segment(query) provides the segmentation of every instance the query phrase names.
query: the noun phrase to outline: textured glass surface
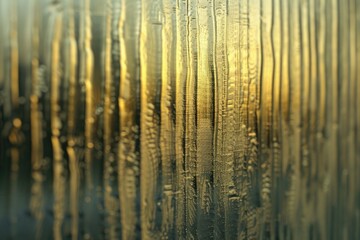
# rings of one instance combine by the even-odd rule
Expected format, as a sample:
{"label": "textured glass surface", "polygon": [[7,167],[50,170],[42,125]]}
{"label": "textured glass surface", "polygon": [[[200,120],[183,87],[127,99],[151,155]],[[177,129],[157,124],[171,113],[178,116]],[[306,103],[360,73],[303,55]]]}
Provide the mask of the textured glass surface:
{"label": "textured glass surface", "polygon": [[283,240],[360,239],[360,0],[0,0],[0,239],[260,239]]}

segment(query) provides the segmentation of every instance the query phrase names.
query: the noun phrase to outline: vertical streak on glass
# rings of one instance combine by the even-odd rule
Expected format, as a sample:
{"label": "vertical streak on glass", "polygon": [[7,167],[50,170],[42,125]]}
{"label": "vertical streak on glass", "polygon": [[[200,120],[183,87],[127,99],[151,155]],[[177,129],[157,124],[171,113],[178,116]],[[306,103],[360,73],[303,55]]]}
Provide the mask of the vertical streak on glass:
{"label": "vertical streak on glass", "polygon": [[80,15],[79,39],[80,51],[80,63],[79,76],[81,85],[82,85],[85,96],[85,114],[84,118],[85,124],[85,182],[85,201],[84,205],[85,213],[84,220],[85,236],[91,236],[91,234],[95,232],[95,228],[91,227],[91,223],[95,209],[93,209],[95,203],[95,199],[92,167],[93,153],[93,149],[94,145],[93,141],[94,125],[94,112],[93,81],[94,59],[91,47],[92,37],[92,27],[90,7],[92,1],[88,0],[83,0],[79,3],[81,8]]}
{"label": "vertical streak on glass", "polygon": [[[356,20],[355,25],[355,47],[356,50],[352,49],[356,54],[356,63],[355,68],[356,76],[353,80],[355,81],[355,99],[354,103],[355,110],[354,115],[355,113],[356,130],[354,131],[355,137],[355,142],[354,140],[355,147],[355,151],[356,157],[354,158],[355,164],[354,171],[358,173],[360,170],[360,150],[358,146],[360,146],[360,125],[359,127],[360,121],[360,17],[358,13],[360,9],[360,0],[355,0],[355,6],[356,18],[353,20]],[[355,226],[360,226],[360,206],[357,205],[354,218],[354,222]],[[359,174],[355,174],[355,180],[354,185],[359,187],[360,183],[360,179]],[[357,187],[356,193],[355,200],[358,204],[360,201],[360,192]],[[356,227],[356,230],[354,234],[356,239],[360,239],[360,228]]]}
{"label": "vertical streak on glass", "polygon": [[51,45],[51,94],[50,98],[51,104],[51,128],[52,136],[51,138],[53,150],[53,179],[54,201],[53,210],[54,208],[53,238],[57,240],[62,239],[62,228],[64,216],[64,206],[65,198],[64,200],[65,184],[63,160],[63,154],[60,141],[61,122],[60,115],[60,78],[61,80],[60,71],[60,51],[62,27],[62,15],[56,8],[53,13],[53,22],[51,26],[53,30]]}
{"label": "vertical streak on glass", "polygon": [[186,105],[186,116],[185,145],[185,201],[186,211],[185,215],[186,219],[185,227],[186,235],[186,239],[197,239],[196,228],[196,221],[197,199],[196,170],[197,166],[196,155],[197,148],[196,141],[196,135],[197,131],[196,122],[196,90],[197,86],[196,82],[197,74],[197,54],[196,50],[197,46],[196,23],[196,0],[191,0],[187,2],[187,30],[186,28],[187,35],[186,39],[187,43],[187,66],[186,89],[185,93],[186,97],[185,103]]}
{"label": "vertical streak on glass", "polygon": [[105,19],[105,42],[104,77],[104,84],[105,88],[104,99],[104,149],[105,158],[104,165],[104,179],[105,185],[109,178],[108,172],[107,168],[111,166],[109,163],[109,155],[111,151],[112,115],[112,104],[111,100],[112,86],[112,77],[111,73],[112,71],[111,64],[112,58],[111,60],[112,42],[111,34],[112,28],[111,29],[112,11],[112,4],[111,0],[107,0],[106,5],[107,3],[105,14],[106,18]]}
{"label": "vertical streak on glass", "polygon": [[[19,30],[22,25],[24,30],[20,31],[18,37],[20,46],[19,47],[19,90],[21,97],[19,100],[24,107],[22,111],[28,114],[24,119],[29,119],[30,114],[30,100],[32,88],[32,82],[31,78],[32,74],[32,41],[23,41],[23,39],[32,39],[32,28],[33,24],[32,21],[34,13],[32,6],[32,1],[30,0],[25,3],[21,2],[18,8],[19,22],[17,26]],[[31,11],[23,11],[26,9]],[[23,98],[25,101],[21,102]]]}
{"label": "vertical streak on glass", "polygon": [[163,9],[162,46],[162,65],[161,102],[161,116],[160,142],[162,162],[162,175],[163,179],[162,184],[163,197],[161,209],[162,209],[162,237],[174,238],[175,225],[174,220],[175,209],[173,205],[175,187],[175,179],[176,169],[173,167],[175,163],[175,119],[173,102],[176,89],[175,74],[176,58],[175,60],[176,34],[175,18],[173,11],[175,8],[175,1],[171,0],[163,0],[162,3]]}
{"label": "vertical streak on glass", "polygon": [[258,151],[259,145],[258,138],[258,126],[257,122],[258,118],[259,100],[259,95],[258,90],[260,83],[260,23],[261,19],[260,10],[260,0],[252,1],[248,1],[249,14],[249,32],[247,41],[249,46],[248,65],[249,79],[248,92],[248,107],[247,120],[248,124],[247,129],[247,135],[248,147],[247,151],[248,159],[246,169],[248,173],[249,188],[249,208],[251,212],[248,217],[249,238],[253,238],[255,239],[259,238],[259,204],[258,206],[259,198],[259,186],[258,182],[259,178],[258,173]]}
{"label": "vertical streak on glass", "polygon": [[[315,14],[318,9],[318,1],[307,1],[308,13],[309,49],[309,63],[310,67],[309,78],[309,92],[308,127],[308,134],[309,134],[307,142],[308,152],[306,153],[307,157],[303,163],[305,168],[308,168],[308,180],[314,179],[318,171],[317,166],[317,162],[312,160],[317,158],[318,144],[321,139],[321,134],[323,114],[320,109],[325,108],[322,101],[322,96],[321,81],[319,75],[319,45],[317,39],[319,39],[317,26],[318,18]],[[316,184],[314,181],[308,192],[312,195],[310,212],[308,212],[308,224],[311,225],[311,219],[318,219],[319,216],[317,210],[316,204],[318,193]],[[316,236],[309,235],[310,238]]]}
{"label": "vertical streak on glass", "polygon": [[11,73],[10,77],[11,85],[11,98],[12,112],[13,110],[17,114],[19,103],[19,64],[18,41],[18,22],[17,9],[18,3],[17,5],[18,0],[14,0],[10,2],[11,10],[11,16],[10,23],[11,21],[10,36],[10,48],[11,54],[10,52],[11,59],[10,57],[11,65]]}
{"label": "vertical streak on glass", "polygon": [[250,17],[255,17],[250,15],[249,0],[240,0],[240,7],[239,19],[240,29],[240,69],[239,67],[240,75],[239,95],[236,96],[239,100],[239,119],[238,128],[239,126],[238,139],[239,149],[236,166],[239,176],[238,181],[236,184],[240,192],[239,217],[238,229],[241,239],[255,238],[254,223],[254,219],[256,216],[256,209],[251,204],[251,197],[250,192],[253,188],[250,184],[250,174],[251,169],[249,164],[251,164],[249,142],[248,140],[249,136],[250,125],[249,116],[250,84],[251,78],[250,80],[249,58],[250,54],[254,54],[249,52],[249,39]]}
{"label": "vertical streak on glass", "polygon": [[67,110],[68,108],[67,119],[67,128],[68,146],[73,147],[75,141],[74,137],[76,129],[76,110],[77,80],[77,65],[78,67],[77,58],[77,44],[75,34],[75,30],[74,7],[73,0],[68,0],[66,9],[67,15],[67,21],[68,25],[66,30],[66,40],[65,44],[66,48],[65,55],[66,61],[64,61],[64,66],[65,70],[64,75],[65,81],[69,82],[68,83],[68,103]]}
{"label": "vertical streak on glass", "polygon": [[140,34],[141,14],[141,4],[140,0],[122,0],[119,28],[120,40],[120,62],[121,66],[120,89],[119,105],[120,113],[120,136],[118,170],[121,216],[122,232],[122,239],[139,239],[141,236],[140,207],[140,153],[139,149],[140,141],[139,137],[140,131],[140,117],[139,113],[140,109],[140,54],[139,50],[140,42],[139,38]]}
{"label": "vertical streak on glass", "polygon": [[[1,56],[2,60],[1,63],[3,71],[2,80],[2,85],[4,97],[4,102],[3,113],[4,117],[8,118],[10,117],[12,108],[11,103],[11,83],[9,60],[4,56],[8,56],[8,50],[7,46],[9,45],[10,36],[9,38],[10,32],[11,24],[5,24],[5,26],[2,26],[1,35],[2,33],[1,40],[1,47],[4,55]],[[0,15],[1,17],[1,22],[7,22],[8,18],[9,18],[8,3],[7,1],[3,1],[0,3],[1,9]]]}
{"label": "vertical streak on glass", "polygon": [[[349,57],[349,86],[347,90],[349,95],[347,106],[349,106],[349,134],[348,138],[349,150],[349,167],[348,165],[349,173],[349,184],[348,188],[350,201],[350,205],[344,205],[347,206],[346,216],[350,216],[348,224],[348,238],[357,239],[360,237],[356,235],[356,231],[358,224],[357,225],[356,214],[353,209],[357,209],[356,195],[358,192],[356,186],[356,178],[357,174],[356,167],[356,148],[357,148],[355,135],[356,123],[356,108],[356,67],[357,56],[356,55],[356,31],[357,33],[356,24],[356,7],[355,0],[350,0],[349,3]],[[351,231],[351,229],[355,229],[355,231]]]}
{"label": "vertical streak on glass", "polygon": [[[327,125],[327,117],[326,115],[329,107],[327,103],[328,93],[326,86],[326,83],[330,80],[326,78],[328,75],[326,69],[326,44],[326,36],[329,26],[327,23],[326,14],[326,0],[318,0],[318,25],[314,24],[315,26],[314,30],[317,34],[317,69],[318,69],[316,77],[318,82],[317,89],[316,89],[318,96],[316,111],[318,112],[317,122],[316,145],[316,152],[313,159],[317,159],[315,170],[315,177],[325,179],[327,175],[327,171],[321,171],[322,168],[327,169],[328,163],[326,156],[325,148],[326,144],[325,133]],[[324,187],[321,185],[321,192],[318,191],[318,198],[316,202],[316,212],[318,216],[319,228],[319,235],[325,239],[327,239],[326,222],[327,203],[326,198],[326,193],[324,193]],[[314,13],[317,9],[313,9]],[[316,22],[314,18],[312,22]],[[315,79],[311,80],[315,82]],[[312,55],[311,59],[313,59]]]}
{"label": "vertical streak on glass", "polygon": [[339,61],[338,57],[339,45],[339,31],[338,20],[339,16],[338,14],[339,4],[337,0],[329,0],[328,6],[329,10],[327,20],[331,22],[330,27],[330,33],[328,36],[331,42],[329,50],[330,52],[330,65],[328,70],[330,74],[327,85],[327,92],[329,92],[329,103],[328,107],[329,111],[328,122],[330,130],[328,144],[327,148],[329,151],[327,158],[329,163],[329,177],[331,176],[329,185],[332,186],[327,199],[327,205],[331,210],[327,209],[327,228],[328,230],[327,237],[332,236],[339,239],[339,236],[336,235],[336,228],[328,228],[333,224],[335,224],[334,220],[338,217],[336,209],[329,207],[337,204],[339,195],[338,188],[338,161],[340,161],[338,148],[339,144],[338,139],[339,126],[338,111],[338,103],[339,95],[338,97],[339,75]]}
{"label": "vertical streak on glass", "polygon": [[[325,82],[323,78],[322,60],[323,54],[322,50],[323,44],[323,35],[326,29],[320,29],[319,24],[322,20],[322,15],[317,13],[323,11],[320,1],[309,1],[309,18],[310,24],[309,28],[310,34],[310,63],[311,67],[310,86],[310,108],[309,110],[310,114],[309,123],[311,127],[309,132],[310,136],[310,141],[309,160],[308,162],[310,169],[309,179],[314,179],[318,177],[320,172],[319,168],[325,166],[322,161],[324,157],[320,154],[320,150],[323,143],[324,137],[323,133],[325,127],[324,123],[325,117]],[[312,202],[312,208],[313,218],[320,223],[317,231],[310,232],[310,238],[319,238],[319,234],[324,235],[324,230],[320,224],[324,222],[321,211],[322,211],[323,207],[319,207],[318,201],[323,195],[317,182],[314,182],[310,189],[310,193],[313,197]],[[312,222],[308,224],[311,226]]]}
{"label": "vertical streak on glass", "polygon": [[349,173],[349,184],[348,188],[350,201],[349,201],[347,213],[351,213],[351,221],[348,222],[349,226],[349,238],[357,239],[358,229],[359,223],[357,219],[357,213],[351,209],[358,209],[359,202],[356,201],[356,194],[359,194],[360,187],[358,187],[357,174],[357,165],[358,161],[356,161],[357,154],[356,153],[357,149],[356,140],[356,128],[357,124],[356,119],[356,84],[357,79],[356,58],[357,51],[356,50],[356,31],[352,30],[356,28],[356,4],[355,0],[350,0],[349,5],[349,14],[350,18],[349,29],[349,53],[350,71],[349,75],[350,79],[349,89],[348,90],[350,94],[348,106],[353,106],[349,110],[349,167],[348,165]]}
{"label": "vertical streak on glass", "polygon": [[71,226],[71,236],[73,240],[78,239],[79,231],[78,233],[79,223],[78,203],[79,191],[79,168],[78,157],[75,150],[76,140],[75,141],[76,123],[76,112],[77,78],[77,67],[78,65],[77,60],[78,56],[77,49],[77,44],[75,36],[75,31],[74,6],[73,0],[68,0],[66,8],[67,14],[67,23],[68,23],[66,35],[66,49],[65,56],[66,60],[64,62],[65,74],[64,79],[68,86],[68,104],[67,108],[68,112],[67,117],[67,152],[69,160],[70,178],[70,204]]}
{"label": "vertical streak on glass", "polygon": [[301,26],[300,5],[298,0],[290,2],[290,11],[289,16],[290,26],[290,54],[289,63],[291,67],[290,80],[290,133],[289,140],[291,144],[290,149],[291,186],[289,191],[289,224],[293,233],[297,238],[295,239],[302,239],[301,236],[302,232],[298,226],[301,225],[299,213],[301,190],[301,177],[300,173],[301,153],[301,133],[302,129],[301,114],[301,89],[302,83],[301,74],[302,66],[301,31]]}
{"label": "vertical streak on glass", "polygon": [[[17,0],[9,2],[10,22],[10,75],[9,82],[10,80],[11,100],[11,107],[12,115],[18,116],[19,112],[19,72],[18,74],[19,66],[18,39],[18,21]],[[10,152],[11,150],[11,188],[10,199],[11,203],[10,207],[11,229],[11,234],[13,238],[16,238],[17,232],[17,220],[18,188],[19,159],[19,151],[16,146],[12,146]],[[13,127],[14,131],[21,126],[21,120],[18,118],[14,118],[12,122]],[[11,132],[8,140],[14,144],[11,139]],[[16,127],[16,123],[20,123],[20,125]]]}
{"label": "vertical streak on glass", "polygon": [[[304,61],[308,61],[308,59],[304,60],[307,54],[303,55],[303,50],[307,51],[308,43],[308,39],[305,40],[306,47],[303,49],[302,29],[301,4],[298,2],[291,2],[288,8],[284,6],[284,10],[288,10],[289,25],[285,27],[284,31],[288,32],[289,47],[289,51],[286,57],[288,62],[287,66],[286,75],[288,78],[289,90],[288,101],[287,105],[289,109],[285,112],[287,116],[285,118],[289,125],[286,124],[286,130],[284,133],[291,144],[285,143],[284,151],[286,152],[285,164],[283,164],[283,170],[287,170],[285,177],[286,181],[291,182],[291,186],[286,193],[289,197],[285,200],[288,202],[288,212],[285,214],[289,216],[289,221],[288,223],[297,236],[301,239],[300,225],[299,218],[302,213],[298,210],[301,205],[301,194],[303,194],[301,187],[301,172],[303,172],[302,166],[304,157],[302,152],[303,148],[301,140],[302,132],[306,129],[302,113],[302,108],[301,104],[304,96],[308,95],[308,92],[304,93],[302,92],[304,87],[308,90],[307,84],[303,84],[304,81],[308,81],[308,76],[303,79]],[[309,102],[307,98],[305,102]],[[307,32],[307,26],[305,26],[306,30]]]}
{"label": "vertical streak on glass", "polygon": [[[318,4],[313,4],[313,1],[310,1],[313,5],[311,14],[312,24],[311,26],[313,30],[312,41],[314,41],[313,45],[316,49],[316,51],[311,58],[316,57],[314,63],[317,68],[316,75],[314,74],[311,81],[317,81],[316,89],[317,95],[317,107],[318,115],[317,119],[318,123],[318,133],[321,133],[319,147],[324,141],[323,137],[323,133],[325,128],[326,120],[326,99],[327,95],[326,88],[326,74],[325,51],[325,43],[327,24],[326,26],[325,3],[326,0],[319,0],[314,2]],[[318,165],[321,165],[321,161],[320,161]]]}
{"label": "vertical streak on glass", "polygon": [[271,236],[273,240],[274,239],[278,238],[278,220],[279,212],[281,207],[278,202],[281,198],[281,190],[279,187],[281,176],[281,141],[280,134],[281,128],[279,119],[281,115],[280,111],[281,85],[281,63],[282,59],[281,56],[282,52],[281,19],[281,9],[280,7],[281,1],[277,0],[274,0],[273,7],[273,28],[271,33],[273,44],[274,64],[273,68],[274,70],[273,74],[272,91],[272,107],[271,118],[270,141],[270,145],[272,149],[271,155],[272,161],[272,189],[271,196],[272,200],[271,204],[272,210],[272,216],[271,216],[273,220],[270,227],[272,232]]}
{"label": "vertical streak on glass", "polygon": [[[323,94],[324,89],[323,88],[320,76],[320,69],[321,57],[319,39],[321,39],[318,24],[321,20],[319,18],[320,14],[315,14],[321,11],[319,8],[319,1],[307,1],[309,25],[309,60],[310,64],[309,87],[309,97],[308,122],[309,126],[308,131],[309,136],[307,142],[308,149],[306,161],[303,164],[305,168],[308,168],[308,175],[306,181],[310,181],[311,185],[308,190],[308,194],[311,196],[311,209],[307,210],[308,217],[307,224],[308,224],[307,228],[311,227],[315,218],[319,223],[323,222],[320,218],[319,210],[322,208],[317,206],[320,194],[318,183],[311,180],[316,178],[319,171],[319,163],[323,157],[319,157],[319,145],[322,141],[322,136],[324,113],[325,108]],[[309,238],[318,238],[321,229],[320,225],[317,231],[309,231]],[[317,158],[317,162],[313,160]]]}
{"label": "vertical streak on glass", "polygon": [[333,60],[333,46],[337,40],[336,29],[334,33],[334,20],[332,8],[333,3],[332,0],[321,0],[320,5],[323,10],[323,24],[325,27],[323,48],[324,54],[322,62],[324,65],[324,70],[325,84],[324,91],[326,92],[325,105],[324,128],[323,132],[324,136],[323,148],[321,152],[321,157],[325,160],[319,163],[323,163],[322,168],[326,169],[320,176],[324,179],[322,199],[324,207],[322,210],[323,223],[324,229],[324,238],[327,239],[333,234],[329,228],[331,224],[331,216],[333,212],[332,206],[336,197],[333,196],[333,191],[329,185],[334,183],[331,178],[331,174],[334,174],[337,154],[336,153],[337,149],[335,143],[336,131],[333,116],[333,108],[338,105],[333,106],[334,99],[333,88],[333,84],[334,78],[333,74],[336,69],[332,69],[334,65]]}
{"label": "vertical streak on glass", "polygon": [[[238,186],[240,190],[241,199],[239,208],[241,212],[239,217],[245,224],[245,229],[240,229],[240,236],[247,238],[248,230],[248,214],[247,210],[249,209],[248,202],[249,204],[248,193],[249,188],[248,175],[246,167],[248,163],[246,158],[248,146],[247,135],[248,121],[247,117],[248,109],[248,99],[249,91],[248,93],[249,79],[249,44],[248,40],[249,36],[249,11],[248,0],[240,0],[239,25],[240,23],[240,40],[239,44],[240,54],[240,66],[239,70],[240,76],[239,93],[238,97],[240,106],[239,110],[239,121],[240,127],[238,137],[240,146],[239,157],[238,165],[240,173],[239,179],[240,181]],[[246,232],[246,236],[242,234]]]}
{"label": "vertical streak on glass", "polygon": [[[216,239],[224,239],[226,233],[232,234],[232,233],[236,234],[236,231],[226,232],[226,218],[225,207],[227,204],[230,194],[226,192],[227,186],[231,181],[226,172],[226,149],[228,146],[224,144],[225,136],[226,108],[227,96],[226,96],[228,76],[227,45],[227,2],[220,0],[216,0],[214,3],[214,16],[213,47],[214,77],[214,126],[215,133],[214,138],[214,161],[214,174],[213,172],[214,184],[218,184],[218,188],[214,188],[214,200],[218,198],[218,201],[214,201],[214,228],[213,237]],[[235,230],[235,229],[232,223],[229,227]]]}
{"label": "vertical streak on glass", "polygon": [[19,166],[20,156],[19,145],[22,143],[18,141],[21,132],[22,122],[19,118],[14,118],[12,122],[12,128],[9,134],[8,139],[11,144],[10,151],[11,167],[10,171],[11,171],[10,179],[11,184],[10,185],[10,213],[11,235],[12,238],[16,238],[18,234],[18,216],[17,216],[19,200],[19,193],[18,191],[19,187],[18,180],[19,174],[19,170],[20,164]]}
{"label": "vertical streak on glass", "polygon": [[176,151],[176,206],[176,239],[186,239],[186,201],[185,184],[186,180],[184,176],[186,172],[185,166],[186,162],[185,146],[186,142],[185,138],[186,134],[185,129],[186,131],[186,91],[187,65],[187,53],[188,49],[187,40],[187,0],[176,0],[176,15],[176,98],[175,102],[176,110]]}
{"label": "vertical streak on glass", "polygon": [[30,111],[31,134],[31,149],[32,171],[32,179],[33,181],[31,189],[30,209],[36,220],[35,238],[37,239],[41,238],[43,215],[43,185],[44,177],[42,172],[43,170],[43,163],[42,165],[44,150],[43,152],[42,116],[40,108],[39,98],[41,97],[39,79],[39,47],[40,29],[39,29],[41,21],[39,14],[35,13],[39,11],[40,4],[40,0],[33,0],[31,5],[32,9],[32,32],[31,30],[32,37],[31,42],[32,46],[31,59],[31,67],[32,71],[31,76],[31,90],[30,105],[31,113]]}
{"label": "vertical streak on glass", "polygon": [[[354,160],[356,163],[356,167],[353,169],[358,173],[360,170],[360,150],[358,146],[360,146],[360,125],[359,127],[360,121],[360,17],[358,13],[360,9],[360,1],[356,0],[355,6],[356,8],[356,28],[355,26],[356,32],[356,61],[356,78],[354,79],[355,83],[355,93],[356,97],[354,106],[355,108],[355,112],[356,126],[355,135],[356,157]],[[358,226],[360,225],[360,207],[359,204],[356,208],[355,219],[355,225]],[[360,178],[359,174],[356,174],[355,185],[358,186],[360,185]],[[360,202],[360,192],[357,188],[357,192],[355,200],[358,204]],[[360,229],[356,227],[355,239],[360,239]]]}
{"label": "vertical streak on glass", "polygon": [[94,120],[93,91],[93,64],[94,62],[92,48],[91,50],[92,32],[90,6],[90,0],[83,0],[82,4],[83,8],[82,13],[82,18],[80,32],[81,30],[81,37],[80,41],[81,47],[81,58],[80,75],[84,82],[85,86],[85,93],[86,97],[85,104],[85,146],[86,150],[85,154],[86,168],[86,181],[88,189],[89,190],[93,188],[91,169],[92,155],[92,150],[94,146],[93,139]]}
{"label": "vertical streak on glass", "polygon": [[120,134],[120,111],[119,107],[120,76],[121,69],[120,68],[120,42],[119,27],[122,1],[116,0],[112,0],[111,5],[111,14],[112,14],[110,27],[111,27],[110,35],[111,39],[111,50],[110,54],[111,64],[111,82],[109,111],[110,111],[112,127],[111,136],[109,143],[110,145],[109,154],[112,169],[111,173],[112,199],[117,202],[114,203],[116,208],[111,210],[115,221],[113,227],[116,232],[116,238],[122,238],[122,230],[123,226],[121,220],[122,214],[120,210],[121,204],[119,194],[120,187],[119,182],[122,181],[119,176],[119,158]]}
{"label": "vertical streak on glass", "polygon": [[350,50],[349,41],[349,0],[343,0],[338,3],[339,19],[339,49],[338,47],[339,55],[339,87],[338,92],[339,96],[338,107],[338,113],[339,123],[338,128],[339,130],[337,139],[342,141],[338,141],[338,164],[337,169],[338,173],[339,195],[337,204],[338,218],[337,217],[339,227],[338,234],[338,239],[349,239],[349,233],[348,229],[349,223],[349,218],[345,217],[349,215],[348,208],[351,204],[348,182],[349,184],[349,147],[351,144],[352,139],[350,139],[350,117],[349,110],[351,109],[348,101],[352,91],[349,91],[350,81],[350,69],[351,63],[349,55]]}
{"label": "vertical streak on glass", "polygon": [[[120,73],[121,72],[120,59],[120,36],[119,32],[122,0],[112,0],[112,16],[111,29],[112,27],[111,36],[111,56],[112,72],[111,70],[112,78],[112,88],[111,109],[113,112],[113,129],[112,149],[115,149],[111,152],[114,154],[115,158],[114,164],[115,168],[113,173],[116,177],[114,179],[114,184],[118,185],[118,174],[117,170],[118,166],[118,162],[119,146],[120,133],[119,126],[120,128],[119,107]],[[119,185],[118,188],[113,190],[119,195]],[[121,221],[117,221],[120,227],[121,232]],[[118,212],[120,219],[120,212]]]}
{"label": "vertical streak on glass", "polygon": [[300,239],[310,239],[309,235],[310,231],[307,231],[308,223],[314,216],[312,208],[312,199],[308,195],[313,196],[306,190],[308,190],[304,184],[308,184],[308,178],[310,177],[309,170],[311,168],[309,165],[309,160],[310,142],[310,132],[311,127],[310,122],[310,85],[312,65],[310,65],[310,58],[311,50],[310,46],[309,19],[309,6],[307,0],[299,3],[300,44],[301,56],[300,91],[300,119],[301,123],[300,136],[300,164],[299,162],[301,176],[300,181],[299,202],[299,207],[301,207],[301,215],[303,219],[299,228],[301,232]]}
{"label": "vertical streak on glass", "polygon": [[[9,114],[10,109],[8,107],[11,101],[8,100],[9,92],[10,91],[7,91],[8,80],[7,82],[6,71],[7,73],[5,61],[6,51],[5,47],[6,45],[7,28],[6,26],[2,26],[2,28],[0,32],[0,90],[1,94],[0,99],[0,124],[2,125],[4,124],[4,120]],[[6,15],[5,12],[6,7],[5,6],[6,1],[1,1],[0,4],[0,21],[5,23],[4,19]],[[1,204],[0,204],[0,210],[5,205]],[[0,146],[2,145],[1,143]]]}
{"label": "vertical streak on glass", "polygon": [[213,234],[213,191],[212,187],[213,183],[213,150],[214,146],[213,136],[214,132],[213,119],[214,98],[213,93],[214,80],[212,75],[211,62],[212,41],[211,37],[213,28],[213,7],[211,3],[206,0],[197,0],[197,51],[198,55],[197,74],[197,89],[195,93],[197,97],[196,106],[197,117],[196,122],[197,129],[196,142],[197,147],[196,156],[197,166],[196,170],[197,202],[197,237],[201,239],[209,239]]}
{"label": "vertical streak on glass", "polygon": [[[292,26],[289,20],[290,13],[289,9],[289,5],[288,1],[281,1],[281,34],[282,38],[281,59],[281,84],[280,107],[281,115],[280,119],[281,133],[281,153],[282,158],[281,167],[282,176],[281,179],[282,182],[286,182],[290,181],[290,175],[288,172],[290,165],[291,158],[290,157],[290,148],[291,144],[287,140],[289,137],[291,128],[290,127],[290,118],[291,120],[290,111],[290,95],[291,93],[290,88],[291,84],[290,79],[290,73],[291,71],[289,62],[290,58],[290,29]],[[290,207],[288,203],[289,196],[283,197],[279,204],[282,209],[280,217],[283,219],[285,219]],[[279,236],[285,239],[290,237],[290,232],[285,232],[285,227],[288,227],[289,220],[287,219],[280,223],[279,231],[284,234]],[[280,195],[288,194],[289,191],[286,185],[282,184],[279,194]]]}
{"label": "vertical streak on glass", "polygon": [[77,44],[75,36],[75,26],[74,11],[73,9],[74,5],[72,0],[68,0],[67,5],[68,26],[66,35],[67,41],[65,68],[65,78],[68,83],[68,112],[67,125],[68,129],[67,134],[67,152],[69,157],[70,173],[70,200],[71,222],[71,233],[72,239],[78,239],[78,234],[79,220],[78,211],[79,169],[78,159],[77,155],[75,151],[75,147],[76,115],[76,106],[77,84],[77,67],[78,65],[77,60],[78,56],[77,49]]}
{"label": "vertical streak on glass", "polygon": [[160,151],[160,100],[158,92],[161,91],[161,70],[162,65],[161,38],[162,19],[161,10],[161,0],[155,0],[150,2],[147,0],[142,0],[142,14],[141,23],[140,46],[141,78],[141,169],[141,217],[142,239],[152,239],[160,237],[159,232],[161,229],[161,222],[162,180],[162,171],[161,167],[162,159]]}
{"label": "vertical streak on glass", "polygon": [[260,167],[260,194],[261,204],[263,208],[262,210],[261,223],[261,234],[270,235],[271,211],[272,171],[272,161],[270,132],[271,130],[272,91],[274,78],[274,50],[272,37],[273,27],[273,0],[271,1],[264,0],[261,4],[261,14],[262,18],[261,31],[261,52],[262,57],[261,68],[261,78],[260,82],[261,94],[260,98],[261,100],[260,110],[259,114],[261,118],[259,128],[260,134],[259,138],[260,144],[260,154],[261,158],[259,163]]}
{"label": "vertical streak on glass", "polygon": [[79,192],[78,194],[79,184],[79,169],[78,158],[77,158],[75,150],[73,146],[68,146],[67,148],[67,152],[69,160],[70,176],[70,198],[71,230],[71,238],[74,240],[79,238],[79,222],[78,209],[79,211],[78,204],[78,198]]}
{"label": "vertical streak on glass", "polygon": [[236,238],[239,233],[238,225],[241,220],[239,218],[240,190],[238,187],[236,175],[238,170],[237,164],[237,160],[239,152],[238,134],[239,114],[239,103],[240,75],[239,71],[240,67],[240,50],[239,46],[240,42],[240,18],[239,20],[240,5],[238,1],[229,1],[228,9],[228,25],[226,31],[227,50],[228,48],[229,50],[227,54],[228,69],[227,76],[225,75],[222,97],[223,98],[224,124],[223,143],[224,169],[224,182],[225,188],[221,194],[227,194],[224,198],[225,233],[226,239]]}
{"label": "vertical streak on glass", "polygon": [[105,18],[105,39],[104,74],[105,95],[104,98],[104,134],[103,138],[104,142],[104,177],[103,181],[104,187],[104,201],[107,226],[105,230],[105,237],[111,239],[115,239],[119,238],[117,231],[117,211],[119,208],[117,199],[114,195],[113,178],[114,169],[113,164],[115,156],[113,155],[112,148],[114,126],[113,122],[114,112],[112,69],[112,23],[113,12],[112,9],[112,0],[108,0],[106,3]]}

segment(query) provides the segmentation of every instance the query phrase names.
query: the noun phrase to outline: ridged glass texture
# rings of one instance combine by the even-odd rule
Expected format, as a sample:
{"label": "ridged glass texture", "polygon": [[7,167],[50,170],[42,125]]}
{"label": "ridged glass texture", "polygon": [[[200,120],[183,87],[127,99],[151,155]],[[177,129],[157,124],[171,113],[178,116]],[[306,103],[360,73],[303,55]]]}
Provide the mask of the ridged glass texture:
{"label": "ridged glass texture", "polygon": [[0,0],[0,239],[262,239],[281,240],[360,239],[360,0],[24,0]]}

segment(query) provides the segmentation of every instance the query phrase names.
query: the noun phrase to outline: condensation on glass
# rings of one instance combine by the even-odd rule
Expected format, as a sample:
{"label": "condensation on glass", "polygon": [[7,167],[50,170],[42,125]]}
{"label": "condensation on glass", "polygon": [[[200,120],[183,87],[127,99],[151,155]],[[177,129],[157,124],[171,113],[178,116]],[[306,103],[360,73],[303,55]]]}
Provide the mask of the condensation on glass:
{"label": "condensation on glass", "polygon": [[360,0],[50,0],[0,0],[0,239],[280,239],[360,239]]}

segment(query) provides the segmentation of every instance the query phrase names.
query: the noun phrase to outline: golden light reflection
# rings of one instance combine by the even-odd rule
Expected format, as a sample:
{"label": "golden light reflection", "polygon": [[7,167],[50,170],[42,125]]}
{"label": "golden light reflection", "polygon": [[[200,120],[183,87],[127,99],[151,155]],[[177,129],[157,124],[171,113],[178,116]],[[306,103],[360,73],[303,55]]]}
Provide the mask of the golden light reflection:
{"label": "golden light reflection", "polygon": [[359,43],[360,33],[359,0],[151,0],[55,0],[16,0],[0,2],[0,128],[0,239],[23,239],[24,235],[40,239],[141,239],[360,239],[360,187],[359,172],[360,114]]}

